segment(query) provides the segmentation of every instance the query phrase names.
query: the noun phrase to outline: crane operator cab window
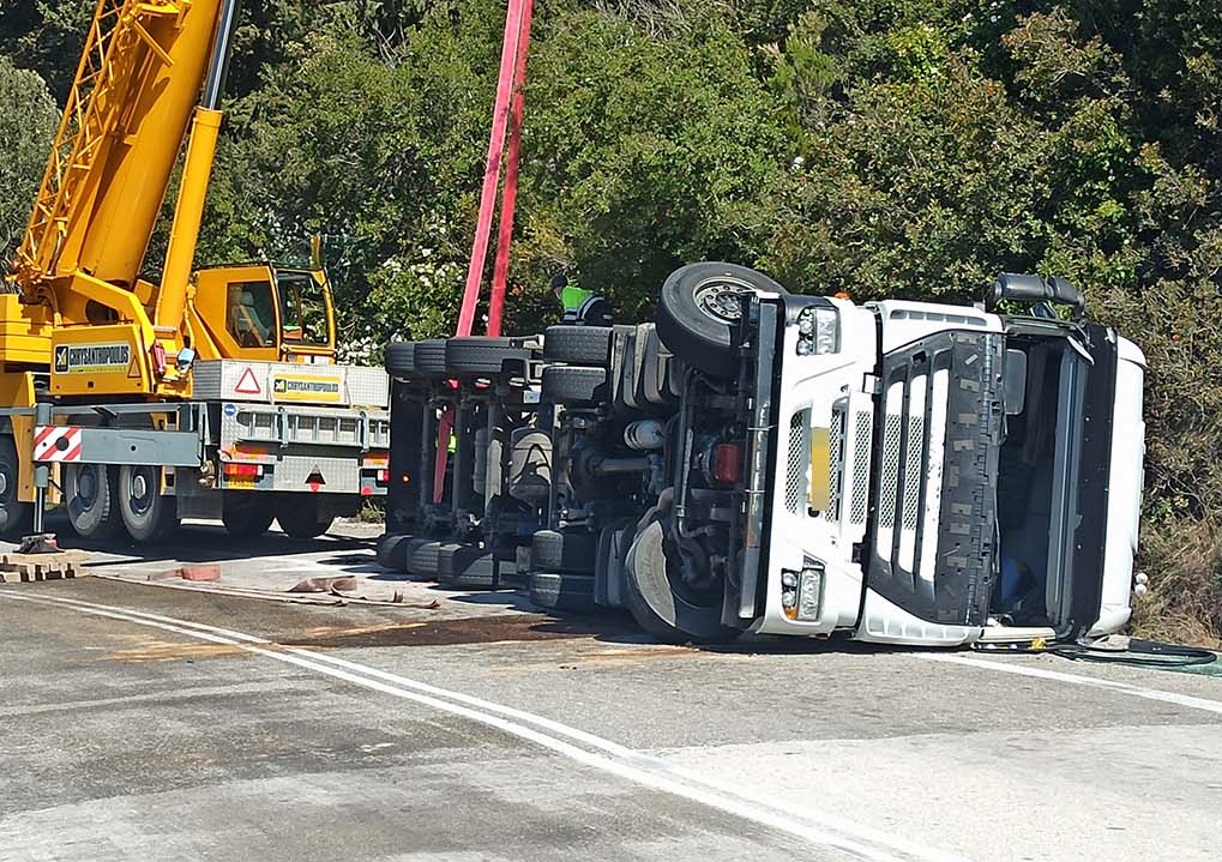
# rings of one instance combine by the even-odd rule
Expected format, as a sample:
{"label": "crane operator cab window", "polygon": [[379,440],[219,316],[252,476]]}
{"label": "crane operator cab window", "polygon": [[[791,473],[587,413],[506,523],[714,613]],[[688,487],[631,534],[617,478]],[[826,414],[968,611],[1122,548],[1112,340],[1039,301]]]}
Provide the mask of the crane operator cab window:
{"label": "crane operator cab window", "polygon": [[309,273],[277,273],[277,279],[280,297],[280,311],[283,343],[287,347],[295,346],[326,347],[330,343],[329,320],[323,286]]}
{"label": "crane operator cab window", "polygon": [[276,323],[275,302],[270,282],[265,281],[231,283],[228,287],[227,312],[229,331],[240,346],[255,348],[276,346],[275,327]]}

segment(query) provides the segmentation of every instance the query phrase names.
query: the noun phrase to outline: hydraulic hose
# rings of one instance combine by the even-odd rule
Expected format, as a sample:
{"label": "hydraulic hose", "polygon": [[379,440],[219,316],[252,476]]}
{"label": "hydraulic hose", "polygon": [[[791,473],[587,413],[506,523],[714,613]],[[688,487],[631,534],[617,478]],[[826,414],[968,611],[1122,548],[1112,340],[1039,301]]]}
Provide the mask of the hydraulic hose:
{"label": "hydraulic hose", "polygon": [[972,649],[977,652],[1011,654],[1052,654],[1069,660],[1099,663],[1114,663],[1135,666],[1171,669],[1210,664],[1217,660],[1217,654],[1206,649],[1135,638],[1125,638],[1117,646],[1105,643],[1106,638],[1093,641],[1084,639],[1076,643],[1051,643],[1007,644],[1001,643],[973,644]]}

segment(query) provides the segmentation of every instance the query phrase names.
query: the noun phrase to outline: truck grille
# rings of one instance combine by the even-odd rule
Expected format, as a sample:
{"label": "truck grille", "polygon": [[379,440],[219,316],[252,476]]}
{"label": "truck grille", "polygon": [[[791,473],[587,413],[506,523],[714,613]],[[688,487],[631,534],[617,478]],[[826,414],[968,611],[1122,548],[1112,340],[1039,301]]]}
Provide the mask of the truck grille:
{"label": "truck grille", "polygon": [[840,521],[843,501],[844,481],[844,446],[847,429],[847,412],[842,403],[834,406],[829,440],[830,484],[830,502],[828,518],[834,521]]}
{"label": "truck grille", "polygon": [[872,443],[871,424],[871,413],[864,411],[858,411],[855,417],[854,471],[850,517],[850,522],[855,525],[865,524],[868,495],[868,489]]}
{"label": "truck grille", "polygon": [[920,486],[922,475],[922,446],[925,436],[925,422],[923,416],[912,416],[909,425],[909,443],[904,460],[905,471],[903,510],[903,528],[908,529],[915,529],[918,523],[920,494]]}
{"label": "truck grille", "polygon": [[785,507],[792,513],[797,514],[803,512],[803,503],[808,493],[808,473],[810,465],[810,409],[804,409],[793,414],[790,421],[785,496]]}
{"label": "truck grille", "polygon": [[[902,518],[902,528],[911,530],[917,528],[919,517],[920,487],[922,472],[922,450],[925,433],[924,416],[909,416],[906,446],[904,445],[902,416],[887,415],[885,423],[881,497],[879,516],[880,527],[894,528],[897,516]],[[900,483],[901,470],[903,475],[903,501],[897,498]]]}
{"label": "truck grille", "polygon": [[879,524],[884,527],[894,527],[897,487],[901,449],[901,416],[887,415],[885,419],[881,472],[882,482],[879,506]]}

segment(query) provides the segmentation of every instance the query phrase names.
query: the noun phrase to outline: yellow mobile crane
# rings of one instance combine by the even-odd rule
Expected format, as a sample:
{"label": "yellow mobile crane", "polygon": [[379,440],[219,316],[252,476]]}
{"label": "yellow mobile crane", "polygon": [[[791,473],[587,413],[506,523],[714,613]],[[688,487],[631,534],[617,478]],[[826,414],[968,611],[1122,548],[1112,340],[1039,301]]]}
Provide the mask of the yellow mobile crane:
{"label": "yellow mobile crane", "polygon": [[[11,536],[41,528],[44,506],[64,502],[72,526],[83,536],[105,537],[125,530],[137,541],[155,541],[184,517],[220,518],[232,534],[251,537],[268,529],[274,516],[289,535],[308,538],[326,531],[335,515],[355,511],[363,497],[386,493],[389,438],[388,381],[383,371],[336,364],[334,311],[330,287],[317,255],[312,269],[284,269],[265,263],[191,270],[221,121],[219,103],[238,0],[99,0],[29,225],[0,298],[0,531]],[[161,283],[140,278],[143,262],[187,128],[191,127]]]}

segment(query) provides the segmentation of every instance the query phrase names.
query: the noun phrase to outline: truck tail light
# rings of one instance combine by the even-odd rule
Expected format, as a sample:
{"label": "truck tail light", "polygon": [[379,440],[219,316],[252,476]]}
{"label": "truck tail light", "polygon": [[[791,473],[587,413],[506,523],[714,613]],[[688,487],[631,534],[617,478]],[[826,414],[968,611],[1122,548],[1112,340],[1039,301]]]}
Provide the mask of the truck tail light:
{"label": "truck tail light", "polygon": [[741,479],[742,473],[743,449],[741,444],[733,443],[721,443],[714,448],[713,457],[713,478],[720,484],[731,485],[736,483]]}
{"label": "truck tail light", "polygon": [[232,478],[257,478],[262,476],[263,472],[263,467],[259,464],[235,462],[226,462],[223,467],[223,471],[226,476]]}

